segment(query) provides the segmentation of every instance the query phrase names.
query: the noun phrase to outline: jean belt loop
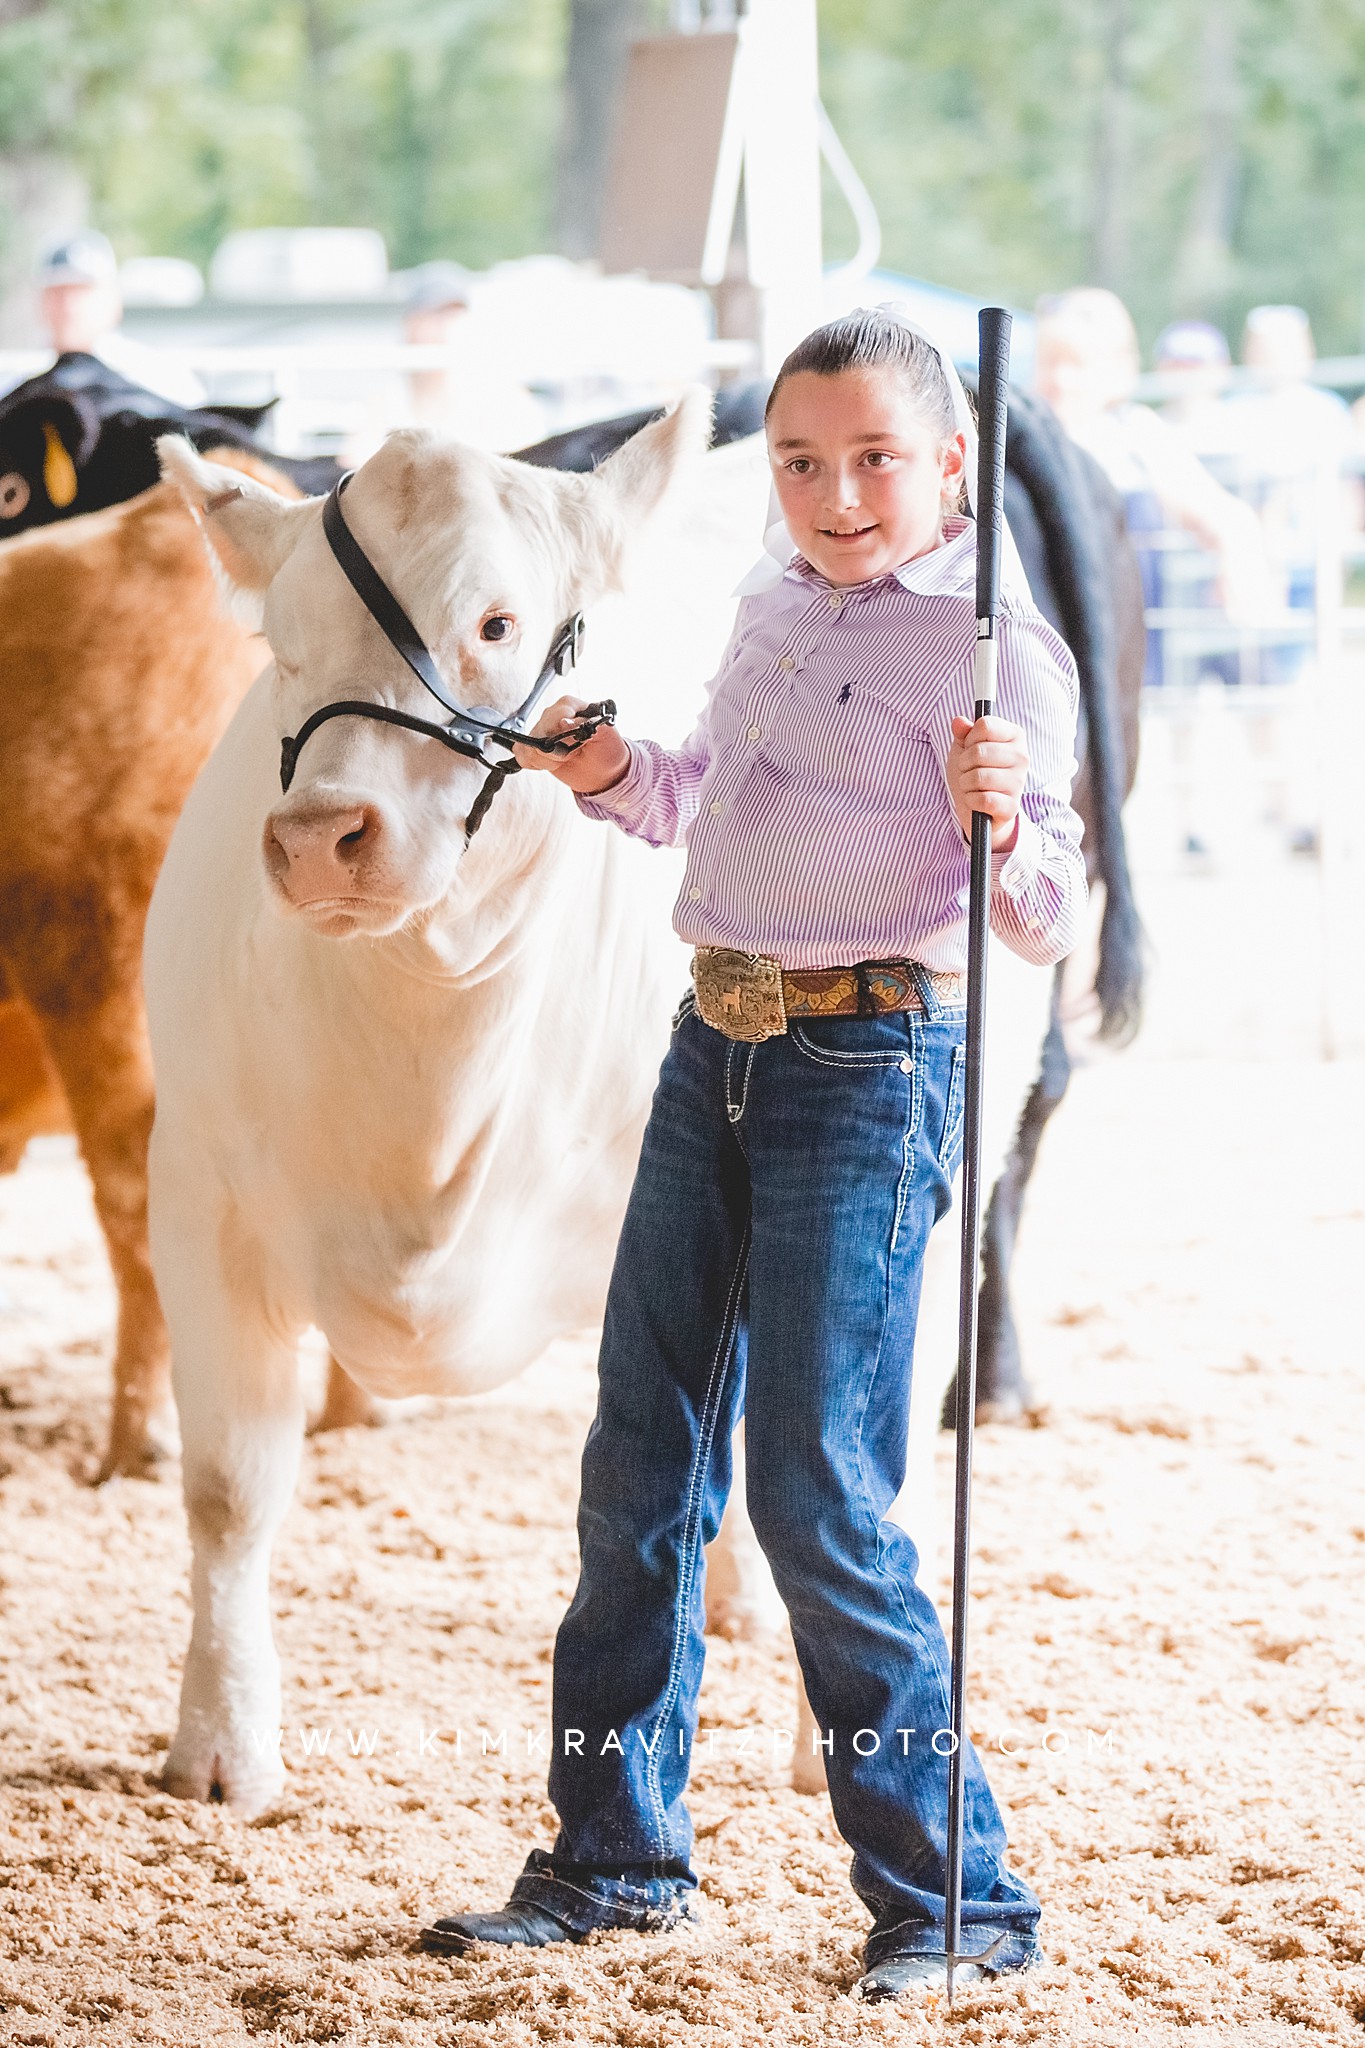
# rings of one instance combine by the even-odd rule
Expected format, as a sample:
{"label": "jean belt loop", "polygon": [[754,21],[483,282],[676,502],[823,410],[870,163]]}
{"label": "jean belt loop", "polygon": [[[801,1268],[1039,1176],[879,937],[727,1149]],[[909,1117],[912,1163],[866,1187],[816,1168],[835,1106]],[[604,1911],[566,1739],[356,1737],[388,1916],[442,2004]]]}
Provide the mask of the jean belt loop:
{"label": "jean belt loop", "polygon": [[942,1016],[944,1007],[934,986],[932,978],[927,969],[917,962],[909,962],[909,968],[921,1000],[927,1022],[936,1022]]}

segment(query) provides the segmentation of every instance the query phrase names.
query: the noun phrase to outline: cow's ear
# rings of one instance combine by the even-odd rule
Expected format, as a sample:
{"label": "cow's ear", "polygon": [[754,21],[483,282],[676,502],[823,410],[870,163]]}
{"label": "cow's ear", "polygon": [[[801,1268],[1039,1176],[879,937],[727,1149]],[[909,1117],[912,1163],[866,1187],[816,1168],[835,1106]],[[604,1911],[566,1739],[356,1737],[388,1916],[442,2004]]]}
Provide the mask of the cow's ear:
{"label": "cow's ear", "polygon": [[199,518],[215,558],[236,591],[263,594],[317,513],[316,503],[285,498],[241,470],[202,459],[183,436],[161,436],[156,443],[163,476],[177,485],[190,509]]}
{"label": "cow's ear", "polygon": [[663,417],[643,427],[588,476],[560,477],[560,531],[576,539],[572,569],[565,587],[565,601],[580,605],[621,585],[623,566],[633,540],[678,477],[706,450],[710,432],[712,396],[704,387],[690,387]]}
{"label": "cow's ear", "polygon": [[688,387],[665,415],[640,429],[592,473],[593,490],[606,496],[629,529],[653,512],[677,476],[704,452],[709,442],[713,400],[710,390],[698,385]]}
{"label": "cow's ear", "polygon": [[78,472],[87,462],[99,438],[101,424],[96,408],[87,395],[78,393],[73,395],[50,394],[42,409],[42,431],[44,440],[43,481],[49,501],[57,510],[65,510],[73,505],[79,490]]}

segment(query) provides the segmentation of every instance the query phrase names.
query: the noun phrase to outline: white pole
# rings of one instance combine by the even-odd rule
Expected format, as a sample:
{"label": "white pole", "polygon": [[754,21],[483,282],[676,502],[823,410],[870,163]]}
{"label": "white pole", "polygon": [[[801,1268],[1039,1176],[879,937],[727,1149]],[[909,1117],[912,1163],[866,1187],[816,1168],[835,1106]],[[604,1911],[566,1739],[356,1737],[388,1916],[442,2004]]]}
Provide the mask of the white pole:
{"label": "white pole", "polygon": [[1339,748],[1345,692],[1343,687],[1344,519],[1343,482],[1338,463],[1325,452],[1318,466],[1315,581],[1315,686],[1310,696],[1318,732],[1317,750],[1319,763],[1318,847],[1320,923],[1320,1046],[1323,1060],[1340,1058],[1346,1029],[1343,1012],[1343,956],[1348,935],[1355,930],[1354,906],[1347,900],[1350,846],[1338,786],[1342,783]]}
{"label": "white pole", "polygon": [[748,277],[759,293],[758,346],[762,370],[772,375],[787,352],[822,316],[822,253],[817,23],[815,0],[752,0],[740,23],[745,229]]}

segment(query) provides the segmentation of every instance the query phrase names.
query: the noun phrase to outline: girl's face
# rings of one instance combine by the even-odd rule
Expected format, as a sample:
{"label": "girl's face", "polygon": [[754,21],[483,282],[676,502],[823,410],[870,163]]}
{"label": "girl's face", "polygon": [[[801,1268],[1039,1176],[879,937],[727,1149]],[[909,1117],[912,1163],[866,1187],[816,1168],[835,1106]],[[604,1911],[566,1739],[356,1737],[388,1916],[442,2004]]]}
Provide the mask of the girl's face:
{"label": "girl's face", "polygon": [[834,584],[851,585],[885,574],[941,544],[944,512],[956,498],[965,466],[962,434],[943,443],[916,411],[903,376],[891,367],[826,374],[802,371],[785,380],[772,403],[766,431],[774,484],[791,537],[812,566]]}

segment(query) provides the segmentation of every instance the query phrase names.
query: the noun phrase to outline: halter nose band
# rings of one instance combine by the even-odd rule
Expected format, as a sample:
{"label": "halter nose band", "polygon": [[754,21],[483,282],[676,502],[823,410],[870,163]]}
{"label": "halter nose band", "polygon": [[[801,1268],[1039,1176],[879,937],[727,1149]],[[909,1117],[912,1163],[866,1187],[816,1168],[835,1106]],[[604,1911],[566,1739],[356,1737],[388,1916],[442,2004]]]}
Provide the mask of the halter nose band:
{"label": "halter nose band", "polygon": [[323,506],[323,529],[332,552],[358,597],[413,674],[453,717],[446,725],[426,720],[385,705],[363,700],[335,700],[311,714],[295,735],[281,740],[281,790],[288,793],[303,745],[324,722],[342,716],[364,717],[435,739],[450,750],[478,762],[489,775],[465,822],[466,841],[479,827],[498,788],[520,765],[511,758],[496,764],[486,759],[486,745],[527,746],[546,753],[568,753],[585,743],[601,725],[615,722],[616,706],[610,699],[586,706],[563,736],[535,738],[525,732],[524,725],[552,682],[576,666],[584,634],[583,612],[576,611],[558,627],[532,690],[507,720],[462,707],[449,693],[430,651],[414,624],[352,534],[341,510],[340,495],[354,472],[347,472],[338,480]]}

